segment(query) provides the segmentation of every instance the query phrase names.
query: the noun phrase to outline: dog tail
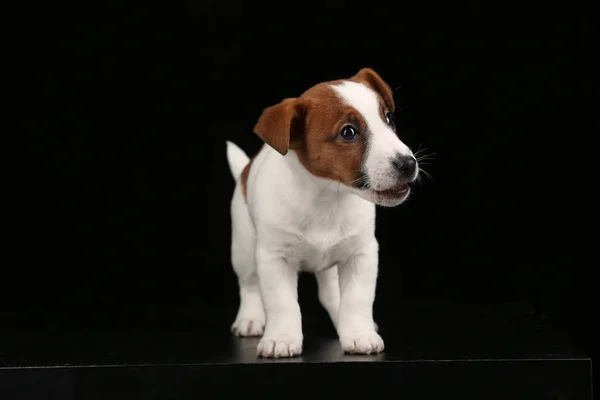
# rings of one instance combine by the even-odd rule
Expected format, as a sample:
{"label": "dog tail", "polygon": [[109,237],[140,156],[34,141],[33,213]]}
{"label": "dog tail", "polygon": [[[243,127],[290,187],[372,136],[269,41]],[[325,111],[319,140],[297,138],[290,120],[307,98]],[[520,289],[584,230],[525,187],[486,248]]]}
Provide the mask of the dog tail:
{"label": "dog tail", "polygon": [[247,155],[242,149],[232,142],[226,140],[227,148],[227,159],[229,164],[230,170],[233,176],[236,181],[238,180],[245,166],[249,163],[250,159]]}

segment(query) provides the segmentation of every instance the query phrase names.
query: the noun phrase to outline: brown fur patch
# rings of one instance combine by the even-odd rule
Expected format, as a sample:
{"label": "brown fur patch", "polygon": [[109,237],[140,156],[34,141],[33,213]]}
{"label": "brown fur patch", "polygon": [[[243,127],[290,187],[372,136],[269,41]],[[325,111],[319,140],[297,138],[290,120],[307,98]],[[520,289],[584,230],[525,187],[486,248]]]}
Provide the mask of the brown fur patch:
{"label": "brown fur patch", "polygon": [[[361,186],[362,173],[361,168],[366,148],[366,124],[360,113],[344,103],[334,91],[331,86],[333,82],[328,82],[314,86],[300,97],[309,101],[310,105],[306,114],[304,122],[304,134],[293,144],[300,161],[309,172],[316,176],[340,182],[349,186]],[[352,125],[357,129],[358,139],[352,142],[346,142],[339,137],[339,133],[347,125]]]}
{"label": "brown fur patch", "polygon": [[282,155],[286,155],[290,147],[290,143],[296,139],[297,134],[301,134],[301,128],[299,131],[297,123],[303,119],[306,109],[306,105],[302,100],[294,98],[288,98],[273,106],[266,108],[259,119],[254,128],[254,132],[265,142]]}

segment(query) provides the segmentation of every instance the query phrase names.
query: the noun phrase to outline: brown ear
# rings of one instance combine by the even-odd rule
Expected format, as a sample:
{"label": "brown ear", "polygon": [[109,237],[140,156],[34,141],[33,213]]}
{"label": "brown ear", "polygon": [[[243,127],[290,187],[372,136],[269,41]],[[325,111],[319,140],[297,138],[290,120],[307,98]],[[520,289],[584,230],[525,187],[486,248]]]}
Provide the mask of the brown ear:
{"label": "brown ear", "polygon": [[287,154],[290,146],[302,133],[304,129],[304,121],[307,105],[305,100],[294,98],[288,98],[276,105],[266,108],[263,112],[255,126],[254,131],[264,142],[283,155]]}
{"label": "brown ear", "polygon": [[393,112],[395,108],[395,104],[393,98],[393,94],[391,89],[383,79],[373,70],[369,68],[363,68],[355,75],[350,79],[361,82],[367,85],[372,89],[376,91],[383,99],[388,109]]}

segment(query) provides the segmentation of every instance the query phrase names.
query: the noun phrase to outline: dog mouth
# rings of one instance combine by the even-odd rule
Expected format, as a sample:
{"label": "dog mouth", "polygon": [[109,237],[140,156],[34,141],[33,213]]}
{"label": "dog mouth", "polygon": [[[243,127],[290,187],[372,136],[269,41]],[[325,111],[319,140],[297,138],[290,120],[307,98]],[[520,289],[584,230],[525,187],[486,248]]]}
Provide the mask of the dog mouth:
{"label": "dog mouth", "polygon": [[386,197],[401,197],[408,193],[410,189],[409,183],[401,183],[403,184],[396,185],[390,188],[383,190],[377,190],[371,189],[373,193],[379,196]]}

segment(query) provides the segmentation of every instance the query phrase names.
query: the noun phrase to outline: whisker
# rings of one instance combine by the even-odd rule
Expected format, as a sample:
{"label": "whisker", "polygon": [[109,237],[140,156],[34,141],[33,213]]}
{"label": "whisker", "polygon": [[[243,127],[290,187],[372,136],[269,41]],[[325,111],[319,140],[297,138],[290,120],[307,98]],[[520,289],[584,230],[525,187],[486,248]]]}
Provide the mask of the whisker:
{"label": "whisker", "polygon": [[423,168],[419,168],[419,179],[421,176],[421,172],[429,179],[433,181],[435,181],[432,175],[424,169]]}
{"label": "whisker", "polygon": [[343,183],[348,185],[356,182],[362,179],[363,178],[358,178],[350,181],[344,182]]}
{"label": "whisker", "polygon": [[416,157],[416,155],[421,153],[422,152],[429,150],[428,148],[421,148],[421,147],[420,143],[419,146],[417,150],[416,150],[414,154],[415,154]]}
{"label": "whisker", "polygon": [[331,184],[332,183],[336,180],[333,179],[330,179],[330,180],[327,185],[323,188],[322,192],[324,192]]}
{"label": "whisker", "polygon": [[430,153],[426,154],[420,153],[419,154],[415,154],[415,158],[419,159],[432,158],[437,153]]}

